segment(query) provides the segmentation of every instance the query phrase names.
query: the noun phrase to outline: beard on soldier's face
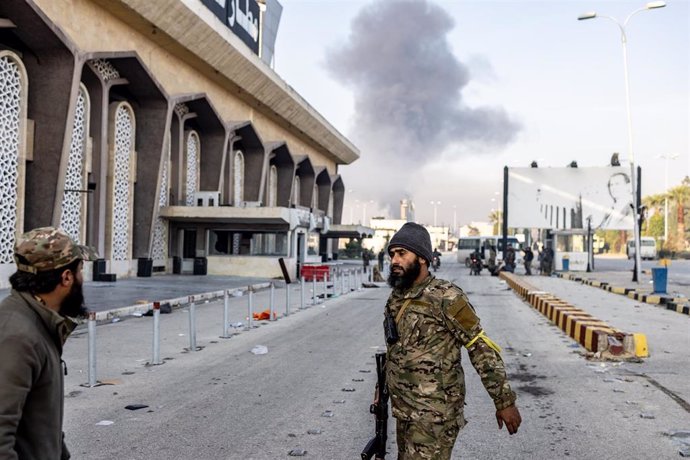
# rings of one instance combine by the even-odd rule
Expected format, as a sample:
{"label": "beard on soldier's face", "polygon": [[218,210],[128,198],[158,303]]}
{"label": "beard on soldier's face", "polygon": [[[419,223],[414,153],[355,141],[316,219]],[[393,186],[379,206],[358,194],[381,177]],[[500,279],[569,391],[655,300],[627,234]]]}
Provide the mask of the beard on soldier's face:
{"label": "beard on soldier's face", "polygon": [[[399,265],[394,265],[391,269],[387,282],[393,289],[406,289],[412,286],[421,272],[421,265],[418,257],[416,257],[411,266],[406,268]],[[394,267],[400,270],[397,274],[393,269]]]}
{"label": "beard on soldier's face", "polygon": [[87,314],[87,310],[84,305],[84,299],[82,282],[75,280],[69,293],[62,302],[60,307],[59,314],[74,318],[85,317]]}

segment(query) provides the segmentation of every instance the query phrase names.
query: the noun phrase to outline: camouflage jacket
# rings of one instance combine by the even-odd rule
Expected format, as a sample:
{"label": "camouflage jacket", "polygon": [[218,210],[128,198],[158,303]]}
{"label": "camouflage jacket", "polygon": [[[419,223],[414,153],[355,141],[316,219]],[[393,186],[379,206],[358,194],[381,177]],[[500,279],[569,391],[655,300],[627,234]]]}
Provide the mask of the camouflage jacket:
{"label": "camouflage jacket", "polygon": [[[441,422],[456,419],[464,426],[463,410],[465,395],[464,374],[460,363],[462,347],[472,342],[482,331],[479,319],[463,291],[452,283],[429,276],[424,281],[405,291],[394,289],[385,307],[395,319],[406,302],[406,307],[397,323],[399,336],[398,342],[388,346],[387,355],[386,376],[391,397],[393,414],[398,420],[427,420],[431,422]],[[468,349],[470,359],[498,411],[514,404],[516,397],[508,383],[503,362],[499,354],[483,340],[475,340]]]}

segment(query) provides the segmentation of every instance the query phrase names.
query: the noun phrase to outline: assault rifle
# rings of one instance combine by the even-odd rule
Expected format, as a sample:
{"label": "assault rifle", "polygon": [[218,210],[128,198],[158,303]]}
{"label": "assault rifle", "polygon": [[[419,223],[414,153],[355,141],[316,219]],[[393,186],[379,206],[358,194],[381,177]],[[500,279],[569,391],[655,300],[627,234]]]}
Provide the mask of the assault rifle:
{"label": "assault rifle", "polygon": [[370,407],[370,413],[375,414],[375,437],[368,442],[361,454],[362,460],[369,460],[373,457],[376,459],[384,459],[386,454],[387,432],[389,394],[386,382],[385,372],[386,356],[386,352],[378,352],[376,355],[377,375],[377,383],[376,390],[377,396],[375,401]]}

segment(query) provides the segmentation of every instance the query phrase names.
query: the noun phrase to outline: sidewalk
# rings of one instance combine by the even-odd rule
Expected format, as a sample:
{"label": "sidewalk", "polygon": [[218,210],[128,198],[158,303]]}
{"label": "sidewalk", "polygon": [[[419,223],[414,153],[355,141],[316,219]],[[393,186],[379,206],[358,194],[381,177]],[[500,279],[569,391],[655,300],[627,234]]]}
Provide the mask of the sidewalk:
{"label": "sidewalk", "polygon": [[[218,276],[170,275],[165,274],[144,278],[133,277],[129,278],[122,278],[115,282],[102,282],[84,281],[84,293],[86,305],[90,311],[101,312],[137,304],[163,300],[221,290],[237,288],[255,284],[268,282],[272,279],[267,278]],[[1,289],[0,298],[6,297],[10,293],[10,289]],[[273,280],[275,282],[284,285],[283,280]]]}
{"label": "sidewalk", "polygon": [[654,293],[651,274],[647,271],[642,272],[638,283],[633,282],[631,273],[617,271],[619,272],[556,272],[555,276],[564,279],[603,289],[611,293],[623,295],[637,301],[660,306],[690,316],[690,287],[669,280],[666,294]]}

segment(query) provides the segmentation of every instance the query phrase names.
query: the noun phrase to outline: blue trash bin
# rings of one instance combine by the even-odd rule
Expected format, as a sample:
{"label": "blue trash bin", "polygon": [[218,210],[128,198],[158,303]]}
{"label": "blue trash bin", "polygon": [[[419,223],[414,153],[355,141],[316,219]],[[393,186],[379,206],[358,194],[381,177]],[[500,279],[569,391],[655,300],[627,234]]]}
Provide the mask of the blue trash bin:
{"label": "blue trash bin", "polygon": [[567,258],[563,258],[562,261],[562,271],[569,271],[569,259]]}
{"label": "blue trash bin", "polygon": [[652,269],[653,289],[655,294],[667,294],[667,287],[668,271],[667,267],[653,267]]}

